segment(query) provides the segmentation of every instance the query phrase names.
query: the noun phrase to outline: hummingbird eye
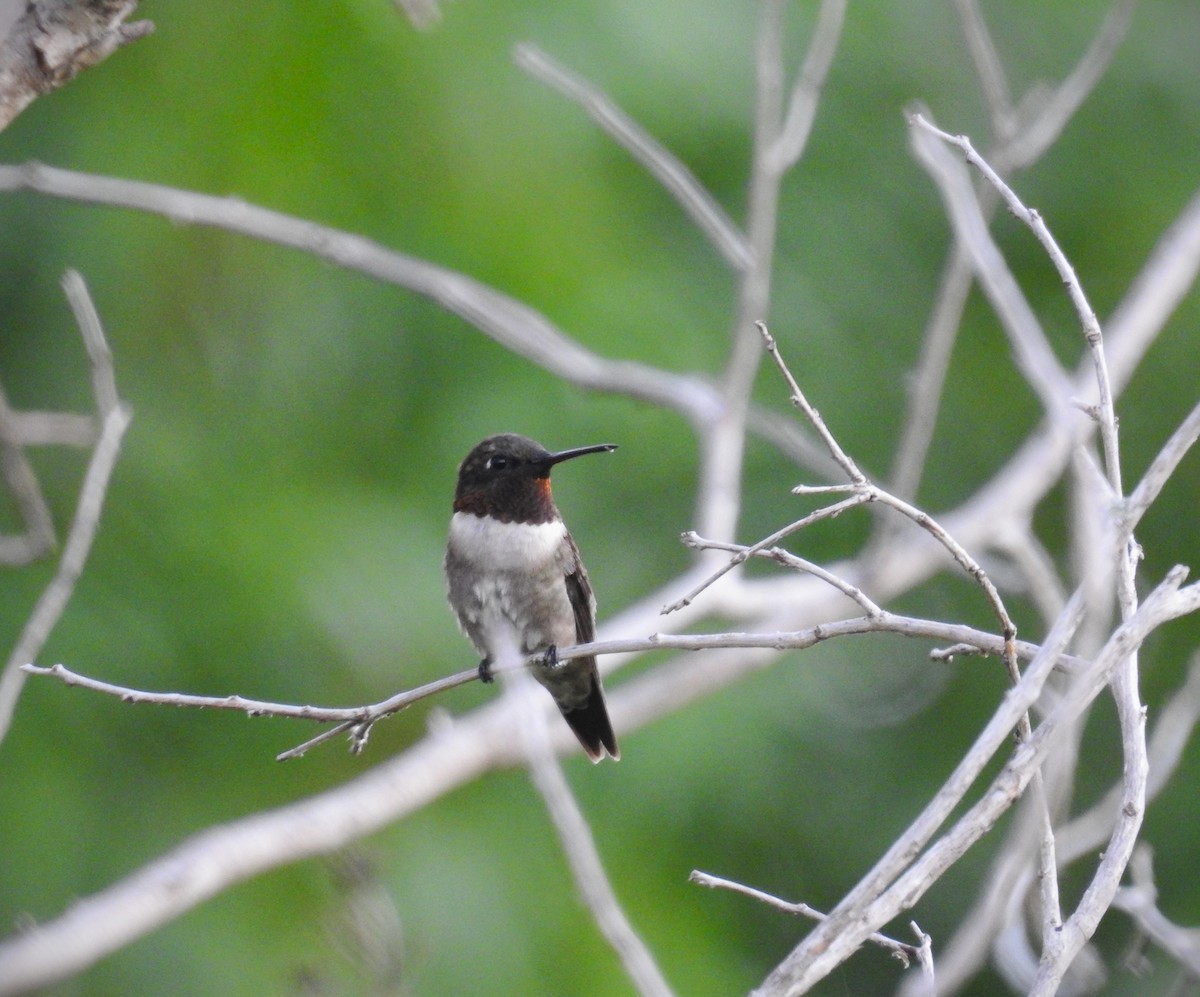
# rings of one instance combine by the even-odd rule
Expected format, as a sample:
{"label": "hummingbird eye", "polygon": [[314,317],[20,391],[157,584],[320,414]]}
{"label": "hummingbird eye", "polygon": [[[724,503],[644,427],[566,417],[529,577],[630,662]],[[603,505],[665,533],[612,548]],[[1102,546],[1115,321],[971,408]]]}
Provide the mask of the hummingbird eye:
{"label": "hummingbird eye", "polygon": [[487,470],[503,470],[509,466],[509,458],[502,454],[496,454],[489,457],[486,462],[485,466]]}

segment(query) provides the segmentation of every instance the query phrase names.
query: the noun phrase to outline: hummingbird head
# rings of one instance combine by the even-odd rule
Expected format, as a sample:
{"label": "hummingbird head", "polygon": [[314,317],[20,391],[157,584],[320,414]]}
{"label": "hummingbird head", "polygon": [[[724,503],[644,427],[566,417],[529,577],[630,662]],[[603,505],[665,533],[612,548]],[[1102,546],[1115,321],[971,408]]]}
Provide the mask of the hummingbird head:
{"label": "hummingbird head", "polygon": [[472,513],[478,516],[490,516],[503,522],[545,523],[559,519],[550,488],[550,472],[554,465],[584,454],[612,451],[617,445],[605,444],[571,449],[552,453],[533,440],[517,434],[501,434],[487,438],[473,448],[460,465],[454,503],[454,511]]}

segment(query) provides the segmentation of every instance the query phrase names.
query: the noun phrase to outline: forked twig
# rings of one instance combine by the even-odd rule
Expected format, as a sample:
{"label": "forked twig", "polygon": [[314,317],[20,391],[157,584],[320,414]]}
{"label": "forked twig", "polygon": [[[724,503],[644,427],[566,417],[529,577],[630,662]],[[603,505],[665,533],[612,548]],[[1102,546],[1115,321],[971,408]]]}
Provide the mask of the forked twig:
{"label": "forked twig", "polygon": [[[686,605],[718,579],[751,556],[815,521],[835,516],[848,509],[867,502],[877,502],[888,506],[908,518],[934,537],[982,588],[999,622],[1006,649],[1005,658],[1011,681],[1016,682],[1020,677],[1012,644],[1018,632],[995,586],[982,567],[933,517],[872,483],[840,445],[826,425],[820,414],[808,401],[781,355],[776,341],[764,323],[759,321],[757,325],[766,347],[789,387],[793,404],[802,410],[835,460],[850,480],[848,485],[810,487],[801,486],[793,491],[803,494],[834,491],[850,491],[852,496],[839,503],[817,511],[787,526],[754,545],[738,551],[733,558],[680,600],[664,608],[663,612],[667,613]],[[1027,724],[1022,733],[1028,737]]]}

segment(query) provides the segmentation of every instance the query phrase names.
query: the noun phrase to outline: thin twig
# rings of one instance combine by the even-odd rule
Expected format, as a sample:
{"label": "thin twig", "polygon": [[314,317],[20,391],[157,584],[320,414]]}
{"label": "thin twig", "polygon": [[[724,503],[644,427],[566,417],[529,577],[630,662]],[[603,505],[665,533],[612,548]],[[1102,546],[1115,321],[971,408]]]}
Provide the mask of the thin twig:
{"label": "thin twig", "polygon": [[[803,917],[820,922],[826,919],[827,915],[805,903],[787,901],[753,887],[698,870],[693,870],[689,876],[689,881],[703,887],[714,889],[722,889],[737,893],[759,901],[786,913]],[[918,946],[903,942],[874,931],[866,940],[887,950],[907,967],[919,957]]]}
{"label": "thin twig", "polygon": [[[839,516],[843,512],[868,502],[869,496],[858,494],[835,504],[819,509],[779,530],[734,556],[678,600],[662,608],[661,613],[666,616],[691,604],[696,597],[729,572],[743,563],[750,557],[814,523]],[[683,536],[695,535],[693,530]]]}
{"label": "thin twig", "polygon": [[[875,607],[867,616],[823,623],[800,631],[767,633],[653,634],[644,638],[601,641],[558,649],[558,659],[565,662],[579,657],[637,653],[662,649],[690,651],[737,648],[805,649],[831,639],[871,633],[892,633],[919,639],[955,642],[959,652],[998,656],[1004,653],[1004,641],[992,634],[961,625],[897,615]],[[276,717],[335,723],[340,725],[282,754],[280,758],[297,757],[309,748],[351,728],[370,725],[404,709],[418,701],[476,680],[477,669],[463,671],[394,695],[378,703],[352,707],[330,707],[277,703],[234,695],[213,696],[145,691],[85,676],[58,664],[47,668],[26,664],[22,670],[31,675],[55,678],[70,686],[76,686],[114,697],[128,703],[238,711],[253,717]],[[1016,655],[1030,661],[1039,653],[1038,645],[1016,641]],[[1063,665],[1076,672],[1081,666],[1081,661],[1064,657]],[[524,665],[511,669],[496,667],[496,674],[523,669]],[[527,664],[541,661],[540,656],[533,656]]]}
{"label": "thin twig", "polygon": [[[370,731],[377,721],[402,711],[416,702],[471,682],[478,678],[478,668],[457,673],[425,684],[413,690],[403,691],[373,706],[363,708],[357,717],[344,720],[332,728],[276,756],[276,761],[284,761],[303,756],[309,749],[330,740],[347,731],[351,731],[351,754],[360,754],[365,748]],[[499,674],[507,669],[497,667],[493,670]]]}
{"label": "thin twig", "polygon": [[845,452],[827,427],[819,413],[808,401],[781,354],[775,339],[763,320],[755,323],[765,347],[789,387],[791,403],[801,410],[817,432],[837,464],[841,467],[854,487],[866,484],[868,480],[855,463]]}
{"label": "thin twig", "polygon": [[909,113],[913,151],[938,186],[958,242],[970,256],[978,283],[987,296],[1011,343],[1015,360],[1022,375],[1037,394],[1045,412],[1055,421],[1063,421],[1071,414],[1068,402],[1072,392],[1069,379],[1058,360],[1037,317],[990,233],[985,215],[965,168],[944,148],[943,141],[931,142],[929,136],[941,137],[946,134],[933,127],[918,110]]}
{"label": "thin twig", "polygon": [[306,719],[327,722],[362,719],[373,707],[343,708],[332,708],[285,704],[252,699],[235,694],[219,697],[170,692],[156,692],[125,687],[77,673],[61,664],[45,667],[26,664],[22,670],[29,675],[56,678],[69,687],[78,687],[118,698],[127,703],[245,712],[250,717],[265,716]]}
{"label": "thin twig", "polygon": [[749,547],[702,538],[693,531],[684,532],[682,539],[685,545],[694,549],[704,549],[719,550],[737,555],[753,556],[774,561],[782,565],[817,577],[842,593],[855,602],[870,616],[880,616],[884,611],[855,585],[819,565],[797,556],[779,547],[763,548],[760,543]]}
{"label": "thin twig", "polygon": [[21,668],[25,674],[57,678],[65,684],[116,697],[127,703],[235,711],[254,717],[288,718],[333,723],[337,726],[279,755],[278,760],[299,757],[311,748],[349,730],[356,731],[352,744],[355,754],[361,751],[370,728],[379,720],[404,710],[418,701],[471,682],[478,678],[478,670],[474,669],[447,676],[392,696],[378,703],[357,707],[343,708],[279,703],[252,699],[238,695],[214,696],[146,691],[117,685],[82,675],[59,664],[46,668],[27,664]]}
{"label": "thin twig", "polygon": [[1113,393],[1098,319],[1087,298],[1071,264],[1036,209],[1027,208],[1011,188],[975,149],[967,136],[950,134],[934,126],[921,113],[914,113],[911,120],[915,126],[960,149],[969,163],[977,169],[999,194],[1012,214],[1028,226],[1042,245],[1064,284],[1081,324],[1085,339],[1091,350],[1102,417],[1100,426],[1105,458],[1105,467],[1114,491],[1121,494],[1116,422],[1113,412]]}

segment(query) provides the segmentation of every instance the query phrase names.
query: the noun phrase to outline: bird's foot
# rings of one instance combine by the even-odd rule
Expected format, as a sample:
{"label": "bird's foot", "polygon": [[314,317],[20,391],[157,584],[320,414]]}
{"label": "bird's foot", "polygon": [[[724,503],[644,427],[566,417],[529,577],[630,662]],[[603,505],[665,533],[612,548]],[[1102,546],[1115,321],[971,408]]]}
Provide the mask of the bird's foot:
{"label": "bird's foot", "polygon": [[485,658],[480,661],[478,668],[478,673],[480,681],[486,684],[494,682],[494,676],[492,670],[490,658]]}
{"label": "bird's foot", "polygon": [[545,651],[542,658],[541,665],[548,670],[553,670],[559,667],[559,663],[556,645],[551,644]]}

